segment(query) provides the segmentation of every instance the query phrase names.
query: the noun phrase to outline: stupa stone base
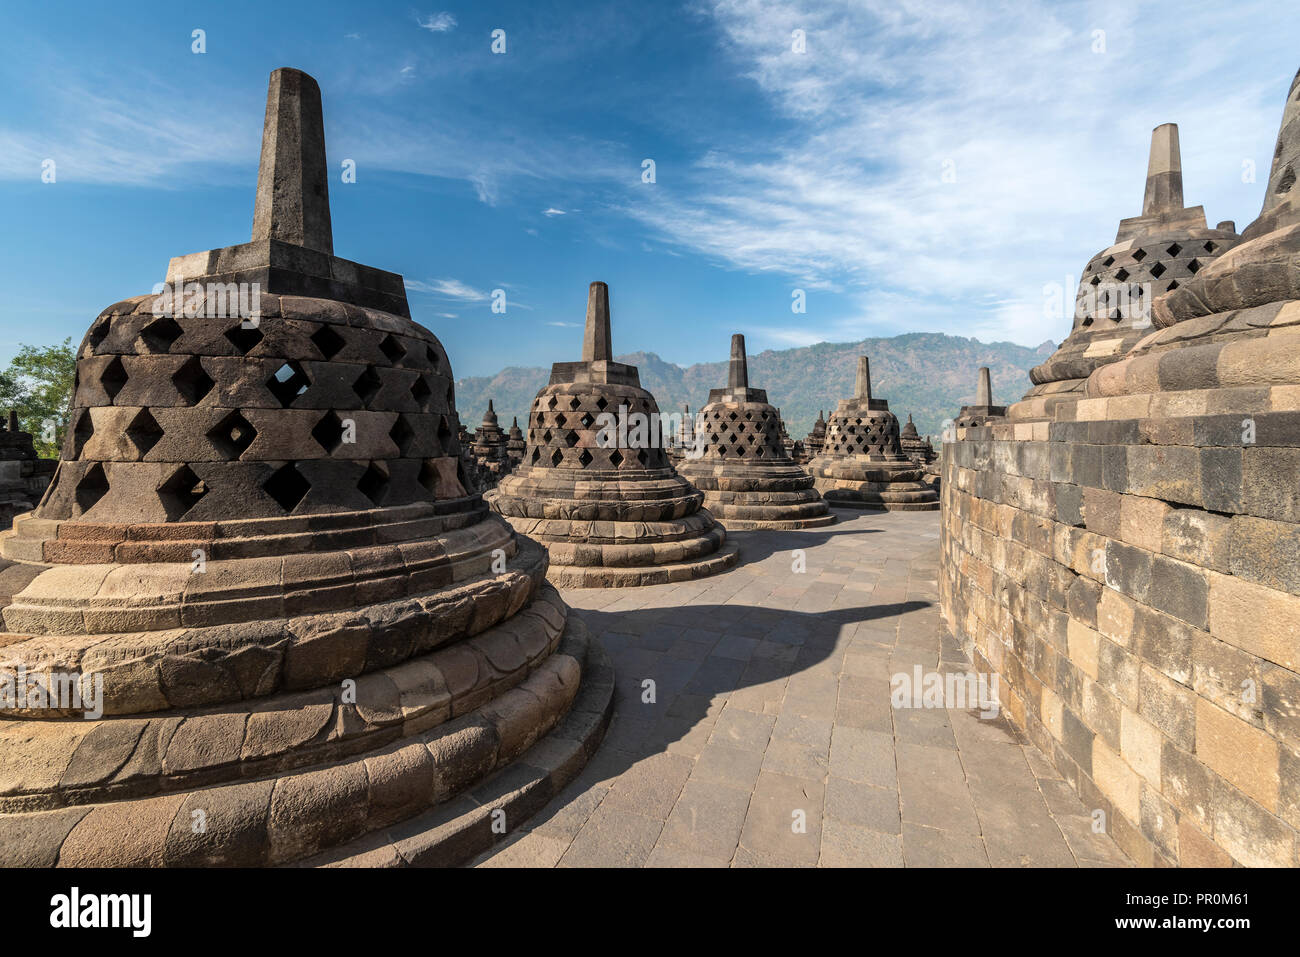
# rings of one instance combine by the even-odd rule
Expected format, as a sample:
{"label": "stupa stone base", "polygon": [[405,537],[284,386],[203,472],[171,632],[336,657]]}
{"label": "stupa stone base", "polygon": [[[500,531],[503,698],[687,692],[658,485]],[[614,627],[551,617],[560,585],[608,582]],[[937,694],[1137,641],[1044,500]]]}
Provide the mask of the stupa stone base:
{"label": "stupa stone base", "polygon": [[[459,645],[360,678],[356,705],[343,702],[338,689],[264,697],[246,709],[227,707],[197,710],[150,720],[132,717],[92,722],[6,722],[2,733],[7,756],[0,807],[0,865],[9,866],[254,866],[292,862],[398,824],[434,806],[444,815],[496,770],[518,774],[517,759],[532,748],[532,768],[555,758],[553,783],[576,775],[603,733],[611,698],[612,673],[598,646],[553,590],[547,587],[524,613]],[[512,826],[537,807],[515,802]],[[197,835],[191,827],[196,809],[202,811],[207,830]],[[456,863],[454,850],[443,847],[439,863]]]}
{"label": "stupa stone base", "polygon": [[938,492],[925,478],[924,470],[903,457],[901,461],[886,461],[857,456],[831,458],[823,457],[810,462],[809,468],[815,480],[815,486],[827,503],[835,506],[868,509],[920,511],[940,509]]}
{"label": "stupa stone base", "polygon": [[837,520],[819,493],[814,488],[811,476],[797,465],[741,469],[688,461],[679,468],[680,472],[705,494],[705,507],[728,528],[739,530],[750,529],[791,530],[826,526]]}
{"label": "stupa stone base", "polygon": [[678,470],[705,494],[705,507],[728,528],[784,530],[818,527],[833,524],[836,520],[823,499],[813,487],[812,479],[804,469],[794,464],[745,467],[727,466],[698,461],[685,461]]}
{"label": "stupa stone base", "polygon": [[[613,713],[614,669],[600,642],[579,626],[574,637],[585,633],[586,652],[581,685],[569,711],[553,729],[516,758],[467,793],[435,809],[294,865],[316,867],[445,867],[458,865],[490,848],[552,800],[576,776],[597,751]],[[507,825],[503,835],[500,823]]]}

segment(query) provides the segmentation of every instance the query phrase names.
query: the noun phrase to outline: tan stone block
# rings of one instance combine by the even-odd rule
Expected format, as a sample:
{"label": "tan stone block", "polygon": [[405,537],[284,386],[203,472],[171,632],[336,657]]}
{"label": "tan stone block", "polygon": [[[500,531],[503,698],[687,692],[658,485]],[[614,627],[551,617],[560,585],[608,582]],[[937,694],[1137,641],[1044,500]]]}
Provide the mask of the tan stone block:
{"label": "tan stone block", "polygon": [[1160,786],[1160,758],[1162,746],[1162,737],[1158,729],[1140,717],[1128,707],[1123,707],[1121,714],[1121,755],[1130,766],[1158,790]]}
{"label": "tan stone block", "polygon": [[1124,541],[1153,552],[1160,552],[1164,517],[1172,508],[1167,504],[1159,500],[1136,496],[1126,495],[1121,498],[1120,538]]}
{"label": "tan stone block", "polygon": [[1270,326],[1274,327],[1300,324],[1300,301],[1290,301],[1283,305],[1276,315],[1270,322]]}
{"label": "tan stone block", "polygon": [[1224,344],[1218,355],[1216,368],[1219,385],[1223,388],[1264,385],[1272,383],[1292,383],[1300,381],[1300,351],[1284,346],[1273,337],[1267,337],[1233,341]]}
{"label": "tan stone block", "polygon": [[1283,386],[1275,386],[1270,389],[1270,410],[1275,411],[1300,411],[1300,385],[1285,385]]}
{"label": "tan stone block", "polygon": [[1104,587],[1101,592],[1097,613],[1097,631],[1122,647],[1128,647],[1131,639],[1135,613],[1135,602],[1110,587]]}
{"label": "tan stone block", "polygon": [[1144,418],[1148,416],[1153,397],[1148,394],[1138,394],[1136,395],[1113,397],[1108,400],[1108,418],[1120,420]]}
{"label": "tan stone block", "polygon": [[1122,758],[1105,745],[1099,738],[1094,738],[1092,750],[1092,778],[1097,787],[1130,822],[1139,822],[1141,818],[1140,807],[1141,780]]}
{"label": "tan stone block", "polygon": [[184,794],[143,800],[115,802],[97,806],[69,833],[60,850],[59,864],[70,867],[156,867],[162,865],[166,839],[173,820],[185,800]]}
{"label": "tan stone block", "polygon": [[1107,418],[1107,398],[1080,400],[1075,407],[1076,421],[1100,421]]}
{"label": "tan stone block", "polygon": [[1063,704],[1061,698],[1045,685],[1041,688],[1040,703],[1040,718],[1053,737],[1059,741],[1063,741],[1062,712]]}
{"label": "tan stone block", "polygon": [[1068,626],[1067,636],[1069,656],[1073,663],[1095,681],[1098,676],[1098,657],[1099,637],[1098,633],[1072,618]]}
{"label": "tan stone block", "polygon": [[1203,699],[1198,699],[1196,713],[1196,756],[1213,770],[1270,811],[1277,811],[1280,779],[1278,743],[1266,733]]}
{"label": "tan stone block", "polygon": [[1216,844],[1193,824],[1188,816],[1180,816],[1178,828],[1179,842],[1179,865],[1185,867],[1212,868],[1231,867],[1232,861],[1230,855]]}
{"label": "tan stone block", "polygon": [[1027,441],[1032,440],[1033,434],[1032,423],[1015,423],[1014,430],[1014,439],[1017,441]]}
{"label": "tan stone block", "polygon": [[54,566],[36,576],[22,591],[15,595],[14,599],[59,599],[60,603],[92,598],[97,594],[104,581],[116,566],[109,564],[75,566],[71,565]]}
{"label": "tan stone block", "polygon": [[1209,571],[1209,614],[1211,634],[1223,641],[1294,671],[1300,671],[1300,596],[1283,593],[1231,576]]}

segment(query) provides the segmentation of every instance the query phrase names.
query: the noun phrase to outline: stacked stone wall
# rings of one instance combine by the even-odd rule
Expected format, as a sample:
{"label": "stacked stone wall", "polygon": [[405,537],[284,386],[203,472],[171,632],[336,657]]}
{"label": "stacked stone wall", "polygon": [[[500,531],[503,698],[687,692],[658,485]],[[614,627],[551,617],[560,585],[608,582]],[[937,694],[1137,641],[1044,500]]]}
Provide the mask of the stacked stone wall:
{"label": "stacked stone wall", "polygon": [[1300,558],[1300,387],[1274,387],[1084,400],[1057,414],[1075,421],[1007,423],[959,432],[943,449],[940,604],[950,627],[979,668],[998,673],[1008,716],[1049,756],[1125,851],[1141,865],[1293,866],[1300,860]]}

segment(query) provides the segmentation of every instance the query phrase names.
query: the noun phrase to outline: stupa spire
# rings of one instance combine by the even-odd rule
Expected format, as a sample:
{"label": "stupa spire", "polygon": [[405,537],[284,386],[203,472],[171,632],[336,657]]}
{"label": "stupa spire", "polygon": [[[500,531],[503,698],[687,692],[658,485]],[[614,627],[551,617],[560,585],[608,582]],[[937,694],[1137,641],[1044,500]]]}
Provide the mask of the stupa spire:
{"label": "stupa spire", "polygon": [[978,379],[977,393],[975,405],[978,407],[987,407],[992,405],[991,388],[991,375],[989,367],[980,367]]}
{"label": "stupa spire", "polygon": [[728,384],[729,390],[735,390],[748,388],[747,362],[744,338],[743,334],[733,334],[731,341],[731,347]]}
{"label": "stupa spire", "polygon": [[1156,216],[1168,212],[1179,211],[1184,208],[1183,186],[1178,126],[1172,122],[1155,127],[1152,134],[1142,216]]}
{"label": "stupa spire", "polygon": [[612,353],[608,286],[605,282],[595,281],[590,284],[585,329],[582,361],[587,362],[606,360],[612,360]]}
{"label": "stupa spire", "polygon": [[252,232],[253,241],[276,240],[332,255],[333,251],[321,94],[318,84],[312,77],[296,69],[280,68],[270,74]]}
{"label": "stupa spire", "polygon": [[859,356],[857,367],[854,396],[860,400],[868,400],[872,397],[868,356]]}

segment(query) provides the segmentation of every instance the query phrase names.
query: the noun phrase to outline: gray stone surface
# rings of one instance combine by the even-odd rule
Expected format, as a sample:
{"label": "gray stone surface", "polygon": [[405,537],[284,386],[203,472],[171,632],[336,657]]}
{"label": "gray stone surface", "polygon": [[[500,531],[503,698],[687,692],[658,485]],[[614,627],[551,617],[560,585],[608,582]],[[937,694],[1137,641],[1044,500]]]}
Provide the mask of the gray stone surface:
{"label": "gray stone surface", "polygon": [[[952,641],[943,642],[937,602],[938,519],[927,513],[843,513],[834,529],[791,532],[739,531],[751,562],[716,578],[623,591],[566,589],[562,594],[609,650],[616,670],[616,715],[604,743],[588,766],[547,808],[476,861],[478,866],[1127,866],[1128,860],[1108,836],[1094,834],[1084,806],[1042,753],[1014,736],[1008,723],[963,710],[893,709],[889,676],[913,667],[965,672],[970,667]],[[793,549],[805,550],[806,572],[793,572]]]}

